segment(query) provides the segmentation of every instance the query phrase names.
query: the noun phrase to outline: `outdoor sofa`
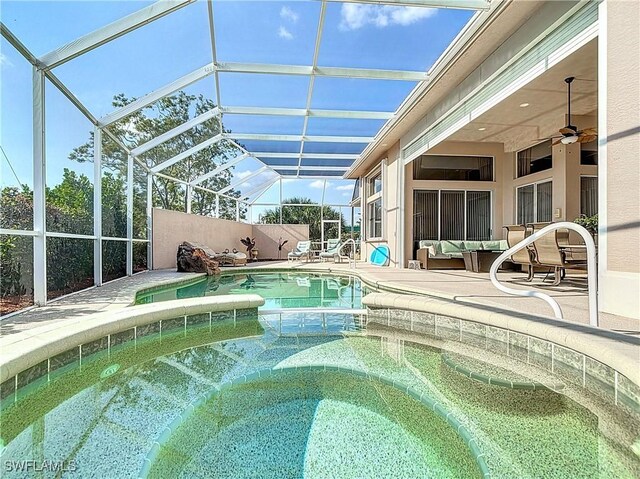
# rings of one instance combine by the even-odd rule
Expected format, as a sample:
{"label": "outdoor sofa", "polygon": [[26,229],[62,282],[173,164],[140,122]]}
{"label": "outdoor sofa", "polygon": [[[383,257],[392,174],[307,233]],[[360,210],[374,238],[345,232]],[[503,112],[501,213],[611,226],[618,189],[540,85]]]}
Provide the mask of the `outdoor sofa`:
{"label": "outdoor sofa", "polygon": [[463,253],[477,251],[494,251],[492,252],[504,251],[508,249],[507,240],[476,241],[466,241],[444,240],[440,241],[432,240],[421,240],[416,255],[416,259],[419,260],[423,269],[431,270],[438,269],[465,269],[465,263]]}

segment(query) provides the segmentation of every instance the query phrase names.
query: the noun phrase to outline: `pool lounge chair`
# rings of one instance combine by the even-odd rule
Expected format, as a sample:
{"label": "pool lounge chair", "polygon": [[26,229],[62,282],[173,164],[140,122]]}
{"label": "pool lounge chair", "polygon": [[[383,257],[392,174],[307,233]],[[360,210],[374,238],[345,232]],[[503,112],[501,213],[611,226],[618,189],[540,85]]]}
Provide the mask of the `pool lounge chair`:
{"label": "pool lounge chair", "polygon": [[247,255],[234,249],[233,251],[229,252],[229,250],[225,250],[222,254],[220,265],[228,265],[232,266],[245,265],[247,264]]}
{"label": "pool lounge chair", "polygon": [[296,246],[296,248],[287,254],[288,261],[292,261],[295,259],[301,260],[303,257],[310,261],[311,247],[311,240],[306,240],[304,241],[299,241]]}
{"label": "pool lounge chair", "polygon": [[185,242],[191,245],[192,247],[200,249],[211,259],[221,262],[224,256],[224,253],[218,253],[213,250],[209,247],[208,246],[193,242]]}
{"label": "pool lounge chair", "polygon": [[330,259],[336,260],[336,258],[339,258],[339,252],[343,244],[339,239],[327,239],[327,248],[323,251],[319,253],[319,257],[321,262]]}

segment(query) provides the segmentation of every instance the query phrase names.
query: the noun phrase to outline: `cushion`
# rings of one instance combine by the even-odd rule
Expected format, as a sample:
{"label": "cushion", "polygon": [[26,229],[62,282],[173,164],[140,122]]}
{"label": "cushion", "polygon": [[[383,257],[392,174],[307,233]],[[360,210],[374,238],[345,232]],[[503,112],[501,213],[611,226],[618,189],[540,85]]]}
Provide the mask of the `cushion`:
{"label": "cushion", "polygon": [[458,252],[460,253],[451,253],[447,255],[451,260],[453,258],[458,259],[463,259],[463,255],[462,252]]}
{"label": "cushion", "polygon": [[458,253],[464,250],[464,241],[455,241],[447,240],[440,242],[441,252],[445,254]]}
{"label": "cushion", "polygon": [[483,248],[483,243],[480,241],[464,241],[464,246],[465,250],[469,251],[473,251],[482,250]]}
{"label": "cushion", "polygon": [[439,243],[438,241],[434,240],[420,240],[419,243],[419,248],[427,248],[431,246],[435,243]]}
{"label": "cushion", "polygon": [[508,249],[508,244],[506,240],[495,240],[491,241],[484,241],[482,242],[483,248],[484,250],[499,251],[504,251]]}

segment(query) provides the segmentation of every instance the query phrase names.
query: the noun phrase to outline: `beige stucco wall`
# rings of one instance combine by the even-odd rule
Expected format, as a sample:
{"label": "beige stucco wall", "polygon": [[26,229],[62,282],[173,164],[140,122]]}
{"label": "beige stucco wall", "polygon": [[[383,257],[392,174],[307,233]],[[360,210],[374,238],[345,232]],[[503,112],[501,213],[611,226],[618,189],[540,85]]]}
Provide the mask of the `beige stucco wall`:
{"label": "beige stucco wall", "polygon": [[259,251],[259,259],[278,259],[278,241],[280,237],[281,239],[289,241],[282,247],[281,258],[287,259],[287,254],[295,248],[297,242],[309,239],[309,225],[253,225],[251,233],[256,242],[256,247]]}
{"label": "beige stucco wall", "polygon": [[239,238],[245,238],[253,233],[251,224],[240,223],[231,220],[219,219],[174,211],[154,208],[152,213],[153,229],[152,241],[153,263],[153,269],[176,268],[176,254],[178,245],[185,241],[197,242],[208,246],[216,251],[235,248],[242,252],[246,249],[241,243]]}
{"label": "beige stucco wall", "polygon": [[640,41],[640,1],[606,0],[600,6],[599,68],[600,106],[598,123],[600,136],[599,156],[600,160],[599,209],[600,213],[599,258],[599,307],[602,311],[640,318],[640,116]]}
{"label": "beige stucco wall", "polygon": [[231,250],[235,248],[240,251],[246,251],[246,247],[240,242],[240,238],[250,237],[255,239],[260,259],[278,259],[278,239],[281,237],[289,241],[283,248],[282,257],[286,258],[288,252],[294,248],[298,241],[309,239],[309,225],[255,225],[168,210],[153,208],[153,234],[152,239],[153,269],[176,268],[176,254],[178,245],[184,241],[190,241],[206,245],[218,252],[227,249]]}

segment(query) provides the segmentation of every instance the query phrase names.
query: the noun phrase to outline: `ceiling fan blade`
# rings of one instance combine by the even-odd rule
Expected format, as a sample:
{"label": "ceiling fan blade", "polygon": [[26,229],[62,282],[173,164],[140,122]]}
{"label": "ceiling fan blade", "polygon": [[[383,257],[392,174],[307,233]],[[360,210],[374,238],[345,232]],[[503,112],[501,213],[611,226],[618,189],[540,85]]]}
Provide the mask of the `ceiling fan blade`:
{"label": "ceiling fan blade", "polygon": [[597,129],[593,127],[592,128],[588,128],[584,129],[580,132],[580,134],[593,135],[597,135]]}
{"label": "ceiling fan blade", "polygon": [[571,128],[567,127],[564,127],[560,129],[559,128],[559,132],[564,135],[572,135],[576,133],[577,131]]}
{"label": "ceiling fan blade", "polygon": [[580,135],[578,138],[578,142],[583,143],[588,143],[596,140],[597,139],[597,135]]}
{"label": "ceiling fan blade", "polygon": [[560,138],[552,142],[552,146],[554,146],[560,143],[561,143],[562,138]]}

